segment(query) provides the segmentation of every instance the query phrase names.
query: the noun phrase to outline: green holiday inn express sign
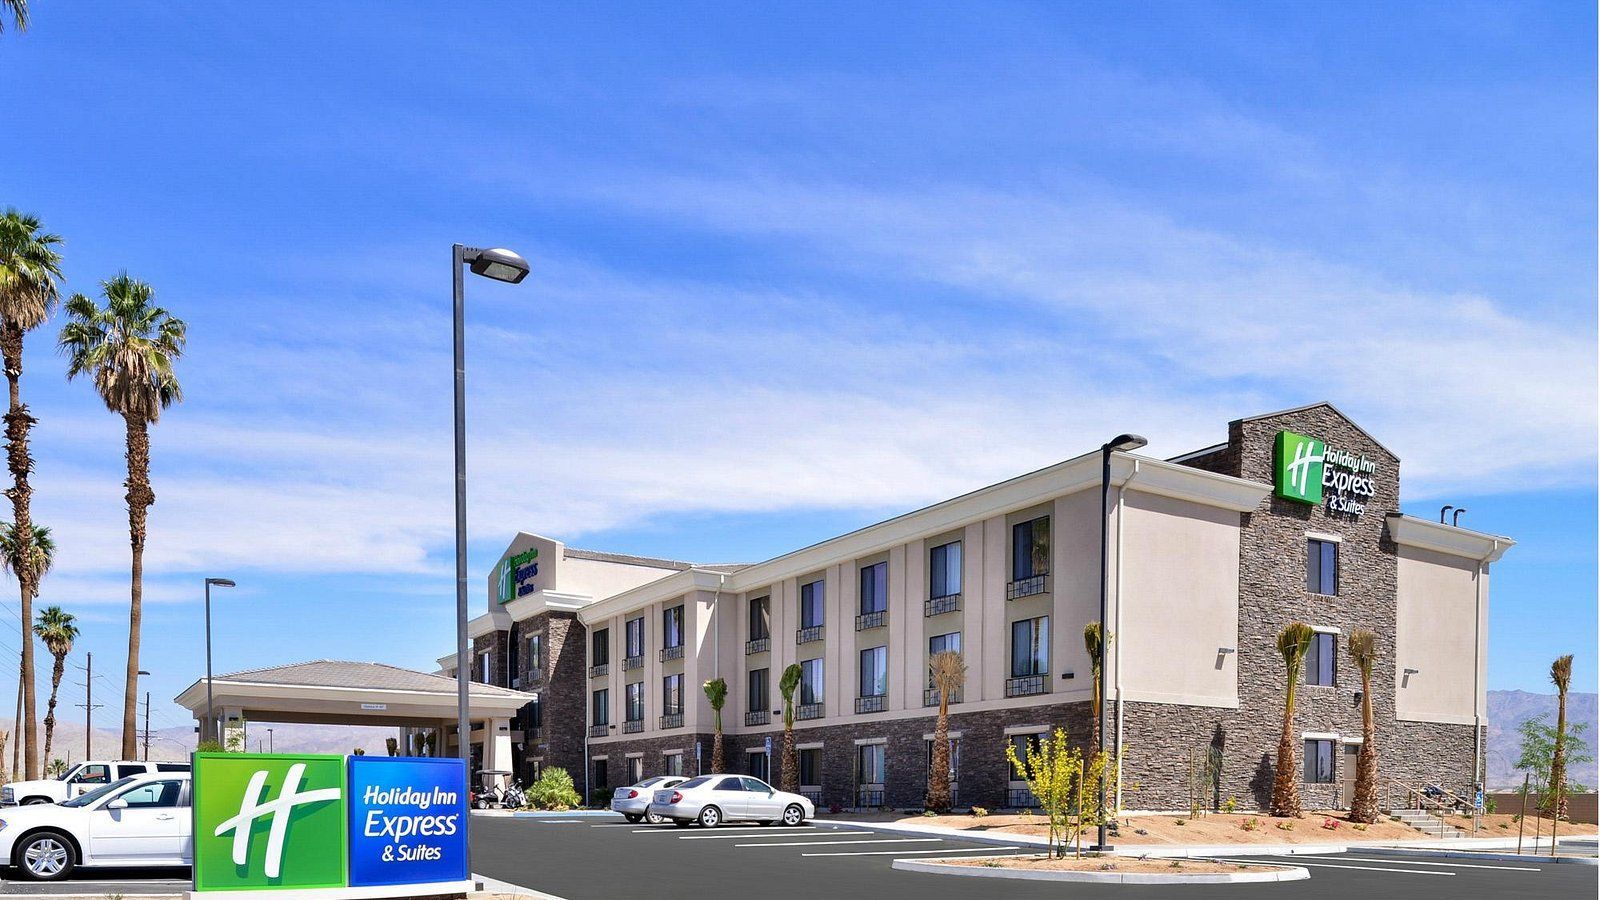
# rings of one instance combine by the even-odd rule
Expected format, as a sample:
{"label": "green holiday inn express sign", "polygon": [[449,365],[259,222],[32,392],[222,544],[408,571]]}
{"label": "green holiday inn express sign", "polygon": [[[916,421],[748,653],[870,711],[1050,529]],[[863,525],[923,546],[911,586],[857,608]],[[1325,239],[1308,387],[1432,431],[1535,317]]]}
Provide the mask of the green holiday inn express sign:
{"label": "green holiday inn express sign", "polygon": [[332,755],[281,755],[196,753],[193,768],[194,846],[194,882],[196,891],[342,887],[346,884],[345,766],[343,757]]}
{"label": "green holiday inn express sign", "polygon": [[1328,512],[1360,517],[1374,493],[1375,464],[1364,456],[1329,447],[1322,439],[1282,430],[1275,436],[1275,495],[1286,500],[1311,505],[1326,505]]}

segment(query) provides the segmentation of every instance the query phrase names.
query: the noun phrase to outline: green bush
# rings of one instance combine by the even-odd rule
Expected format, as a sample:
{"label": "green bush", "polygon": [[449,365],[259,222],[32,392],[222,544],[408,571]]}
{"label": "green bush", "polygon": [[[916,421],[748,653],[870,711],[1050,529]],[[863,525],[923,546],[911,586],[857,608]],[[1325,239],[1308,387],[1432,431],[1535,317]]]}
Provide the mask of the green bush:
{"label": "green bush", "polygon": [[571,776],[565,769],[557,767],[546,768],[527,791],[528,804],[534,809],[562,811],[572,809],[581,805],[582,801],[574,786]]}

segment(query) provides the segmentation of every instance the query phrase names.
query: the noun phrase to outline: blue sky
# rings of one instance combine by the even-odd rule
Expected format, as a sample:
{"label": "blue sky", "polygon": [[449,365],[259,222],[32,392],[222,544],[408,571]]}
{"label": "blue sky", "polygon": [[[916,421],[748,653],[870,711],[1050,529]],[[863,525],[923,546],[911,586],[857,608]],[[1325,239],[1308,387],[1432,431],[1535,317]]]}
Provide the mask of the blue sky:
{"label": "blue sky", "polygon": [[[145,647],[159,722],[183,719],[168,700],[202,671],[199,584],[207,573],[237,578],[215,615],[219,671],[331,655],[425,666],[450,647],[449,243],[514,246],[534,262],[520,287],[470,282],[472,557],[482,572],[517,528],[558,535],[579,546],[711,561],[755,560],[1075,454],[1124,429],[1146,433],[1165,455],[1222,440],[1229,418],[1331,399],[1403,456],[1405,510],[1432,517],[1443,502],[1470,508],[1462,523],[1521,541],[1494,571],[1491,687],[1543,690],[1549,658],[1577,652],[1576,683],[1592,690],[1596,679],[1596,25],[1593,4],[941,4],[913,10],[855,4],[528,5],[351,3],[300,6],[38,3],[31,32],[0,36],[0,81],[8,86],[0,155],[0,202],[33,211],[66,237],[68,289],[82,291],[127,268],[191,325],[185,401],[156,427]],[[80,614],[112,705],[126,633],[122,431],[83,384],[65,384],[51,328],[31,338],[24,390],[39,420],[36,518],[58,530],[61,555],[42,597]]]}

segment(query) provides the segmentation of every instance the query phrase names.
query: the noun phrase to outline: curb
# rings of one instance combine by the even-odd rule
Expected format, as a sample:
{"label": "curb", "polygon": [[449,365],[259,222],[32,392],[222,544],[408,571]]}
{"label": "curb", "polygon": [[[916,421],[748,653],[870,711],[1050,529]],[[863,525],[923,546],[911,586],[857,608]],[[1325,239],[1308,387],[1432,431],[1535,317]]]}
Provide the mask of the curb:
{"label": "curb", "polygon": [[1506,862],[1525,861],[1549,864],[1568,864],[1594,866],[1600,866],[1600,858],[1579,856],[1558,856],[1506,853],[1451,849],[1434,850],[1410,847],[1388,848],[1391,853],[1442,856]]}
{"label": "curb", "polygon": [[894,869],[929,874],[1057,882],[1082,882],[1106,884],[1139,884],[1146,885],[1252,883],[1283,882],[1310,879],[1310,873],[1304,867],[1276,866],[1273,871],[1176,875],[1149,873],[1085,872],[1067,871],[1034,871],[946,864],[938,860],[895,859],[891,864]]}
{"label": "curb", "polygon": [[607,810],[574,810],[562,812],[553,811],[489,809],[491,810],[470,810],[471,815],[478,816],[501,818],[567,818],[601,816],[620,816],[620,814]]}
{"label": "curb", "polygon": [[1210,857],[1320,855],[1345,853],[1350,848],[1344,844],[1236,844],[1214,845],[1159,845],[1127,844],[1112,849],[1112,855],[1128,857],[1171,858]]}

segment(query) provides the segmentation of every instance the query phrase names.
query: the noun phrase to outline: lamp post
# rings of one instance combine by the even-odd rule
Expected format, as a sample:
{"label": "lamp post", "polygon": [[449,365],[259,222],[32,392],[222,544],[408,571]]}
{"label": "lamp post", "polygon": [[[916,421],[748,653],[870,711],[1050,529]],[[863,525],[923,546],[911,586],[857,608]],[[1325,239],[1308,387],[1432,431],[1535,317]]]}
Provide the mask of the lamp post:
{"label": "lamp post", "polygon": [[269,727],[267,730],[267,739],[268,753],[274,753],[273,734],[274,729]]}
{"label": "lamp post", "polygon": [[[1108,593],[1109,515],[1109,499],[1111,476],[1111,461],[1113,452],[1126,452],[1145,446],[1148,440],[1136,434],[1121,434],[1102,446],[1101,522],[1099,619],[1101,642],[1101,659],[1097,686],[1101,708],[1093,712],[1100,722],[1098,748],[1103,760],[1106,748],[1107,724],[1104,714],[1109,695],[1106,689],[1107,676],[1106,653],[1113,638],[1107,627]],[[1107,795],[1107,780],[1103,763],[1098,788],[1098,818],[1097,849],[1108,849],[1106,815]]]}
{"label": "lamp post", "polygon": [[462,267],[467,267],[475,274],[511,284],[518,283],[528,275],[529,265],[519,254],[503,249],[478,249],[455,244],[452,248],[454,397],[454,476],[456,584],[456,665],[458,720],[458,754],[471,769],[468,677],[470,670],[467,645],[468,607],[466,521],[464,277]]}
{"label": "lamp post", "polygon": [[232,579],[207,577],[204,581],[205,599],[206,682],[207,728],[210,739],[217,740],[212,697],[212,663],[210,598],[212,586],[232,588],[237,585]]}

